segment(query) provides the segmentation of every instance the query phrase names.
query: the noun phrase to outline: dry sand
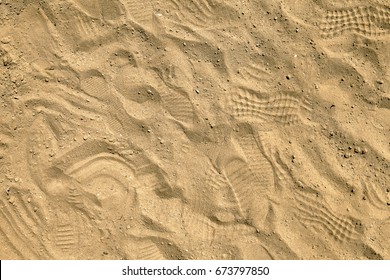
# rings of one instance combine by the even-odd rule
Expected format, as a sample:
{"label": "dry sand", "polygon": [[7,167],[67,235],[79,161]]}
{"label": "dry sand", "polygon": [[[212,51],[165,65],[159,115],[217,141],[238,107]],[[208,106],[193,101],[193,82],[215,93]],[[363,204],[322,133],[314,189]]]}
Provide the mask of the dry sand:
{"label": "dry sand", "polygon": [[390,90],[390,4],[388,0],[304,0],[300,1],[288,0],[88,0],[1,0],[0,8],[0,259],[390,259]]}

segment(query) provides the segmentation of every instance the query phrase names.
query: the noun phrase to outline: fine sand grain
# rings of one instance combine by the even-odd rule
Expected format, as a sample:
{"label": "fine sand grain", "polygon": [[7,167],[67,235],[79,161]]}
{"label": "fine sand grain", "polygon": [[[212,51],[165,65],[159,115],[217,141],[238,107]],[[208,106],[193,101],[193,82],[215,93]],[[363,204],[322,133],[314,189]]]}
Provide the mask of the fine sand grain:
{"label": "fine sand grain", "polygon": [[390,2],[386,0],[142,0],[52,0],[1,0],[0,8],[0,259],[390,259]]}

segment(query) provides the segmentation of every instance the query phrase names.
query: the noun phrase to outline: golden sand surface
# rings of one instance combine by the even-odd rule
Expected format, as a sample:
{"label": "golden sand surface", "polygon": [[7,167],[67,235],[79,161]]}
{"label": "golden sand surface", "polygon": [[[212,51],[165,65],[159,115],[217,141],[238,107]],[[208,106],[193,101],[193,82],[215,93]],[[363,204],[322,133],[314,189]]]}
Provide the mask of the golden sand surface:
{"label": "golden sand surface", "polygon": [[390,259],[390,2],[386,0],[116,0],[0,0],[0,259],[374,259]]}

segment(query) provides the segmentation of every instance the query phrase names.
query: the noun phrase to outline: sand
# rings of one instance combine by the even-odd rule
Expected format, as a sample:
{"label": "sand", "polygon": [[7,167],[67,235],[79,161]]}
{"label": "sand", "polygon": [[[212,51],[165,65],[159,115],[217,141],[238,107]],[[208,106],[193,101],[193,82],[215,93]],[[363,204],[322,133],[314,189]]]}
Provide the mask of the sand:
{"label": "sand", "polygon": [[226,0],[52,0],[1,0],[0,9],[0,259],[390,259],[390,5],[388,1],[328,0]]}

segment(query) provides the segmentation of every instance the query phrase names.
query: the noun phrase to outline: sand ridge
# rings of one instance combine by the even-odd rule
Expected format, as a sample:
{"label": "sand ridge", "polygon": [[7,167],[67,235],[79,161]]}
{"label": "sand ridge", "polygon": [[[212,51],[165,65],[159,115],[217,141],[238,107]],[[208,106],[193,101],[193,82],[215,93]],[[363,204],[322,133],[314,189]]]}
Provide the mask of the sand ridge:
{"label": "sand ridge", "polygon": [[389,71],[390,7],[388,1],[338,1],[316,0],[293,1],[207,0],[102,0],[0,1],[0,259],[390,259],[390,118]]}

